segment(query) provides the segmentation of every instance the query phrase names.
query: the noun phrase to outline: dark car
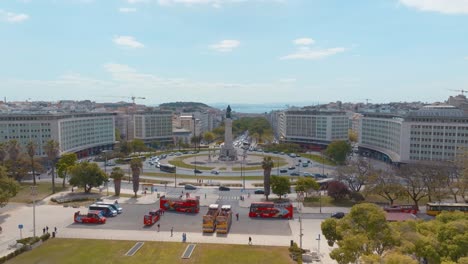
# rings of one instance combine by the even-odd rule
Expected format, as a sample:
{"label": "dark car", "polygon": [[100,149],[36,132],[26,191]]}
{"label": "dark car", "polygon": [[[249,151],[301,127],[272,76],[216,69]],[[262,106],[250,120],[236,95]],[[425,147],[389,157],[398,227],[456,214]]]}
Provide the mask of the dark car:
{"label": "dark car", "polygon": [[184,190],[196,190],[197,188],[198,187],[188,184],[186,184],[184,188],[186,189]]}
{"label": "dark car", "polygon": [[286,169],[280,169],[280,173],[286,173],[289,171]]}
{"label": "dark car", "polygon": [[197,170],[199,169],[194,169],[194,173],[200,174],[203,172],[199,170]]}
{"label": "dark car", "polygon": [[264,194],[265,193],[263,189],[258,189],[254,191],[254,194]]}
{"label": "dark car", "polygon": [[230,191],[230,188],[226,186],[219,186],[219,191]]}
{"label": "dark car", "polygon": [[340,219],[344,217],[345,215],[345,213],[341,212],[335,212],[331,214],[332,219],[333,218]]}
{"label": "dark car", "polygon": [[301,175],[297,172],[294,172],[290,173],[290,176],[299,176]]}

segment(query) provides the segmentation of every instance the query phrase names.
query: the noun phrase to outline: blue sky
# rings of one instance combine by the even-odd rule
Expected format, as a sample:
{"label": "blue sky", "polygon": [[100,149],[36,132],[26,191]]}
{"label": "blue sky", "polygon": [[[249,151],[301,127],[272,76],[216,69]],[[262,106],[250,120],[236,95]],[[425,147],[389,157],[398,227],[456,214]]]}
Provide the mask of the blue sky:
{"label": "blue sky", "polygon": [[441,101],[459,93],[449,90],[468,89],[468,0],[187,0],[0,0],[0,95],[8,100],[33,100],[90,99],[97,102],[112,101],[130,101],[129,96],[147,97],[139,103],[152,104],[174,101],[198,101],[208,103],[310,103],[336,101],[364,102],[367,97],[372,103],[403,101]]}

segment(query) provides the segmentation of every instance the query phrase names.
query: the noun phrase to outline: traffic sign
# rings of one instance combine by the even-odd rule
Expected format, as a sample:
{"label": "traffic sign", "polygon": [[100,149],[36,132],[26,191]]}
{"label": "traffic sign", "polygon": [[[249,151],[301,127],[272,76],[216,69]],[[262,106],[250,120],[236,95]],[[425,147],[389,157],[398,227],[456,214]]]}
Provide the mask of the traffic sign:
{"label": "traffic sign", "polygon": [[19,229],[23,229],[23,224],[19,224],[18,227]]}

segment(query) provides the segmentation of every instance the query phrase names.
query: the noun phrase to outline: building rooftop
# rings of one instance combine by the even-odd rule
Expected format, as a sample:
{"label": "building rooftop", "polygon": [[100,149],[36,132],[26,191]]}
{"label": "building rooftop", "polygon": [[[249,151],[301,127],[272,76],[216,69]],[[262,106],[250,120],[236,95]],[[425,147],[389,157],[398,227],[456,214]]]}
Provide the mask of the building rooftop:
{"label": "building rooftop", "polygon": [[429,105],[431,106],[426,106],[418,110],[409,112],[407,116],[410,117],[468,117],[464,112],[464,111],[453,106],[449,105]]}

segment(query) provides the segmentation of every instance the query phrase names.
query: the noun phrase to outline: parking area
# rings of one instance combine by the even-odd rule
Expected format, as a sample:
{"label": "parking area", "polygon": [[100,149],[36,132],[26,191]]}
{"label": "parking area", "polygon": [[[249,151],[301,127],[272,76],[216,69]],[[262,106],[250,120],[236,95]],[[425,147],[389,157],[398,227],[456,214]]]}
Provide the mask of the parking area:
{"label": "parking area", "polygon": [[[157,205],[122,204],[123,209],[123,213],[115,217],[108,217],[106,224],[79,224],[71,223],[66,227],[76,229],[116,230],[144,230],[150,232],[157,232],[157,223],[160,223],[160,231],[169,231],[173,228],[179,232],[201,232],[202,226],[202,217],[209,208],[205,206],[201,206],[199,214],[189,214],[173,212],[166,212],[156,224],[148,227],[143,225],[143,216],[152,209],[158,209]],[[248,217],[249,208],[240,208],[237,201],[231,200],[219,200],[218,203],[222,205],[231,205],[234,213],[233,220],[230,233],[235,234],[281,235],[291,235],[289,220],[283,219],[260,219]],[[239,213],[239,221],[236,222],[235,213]]]}

